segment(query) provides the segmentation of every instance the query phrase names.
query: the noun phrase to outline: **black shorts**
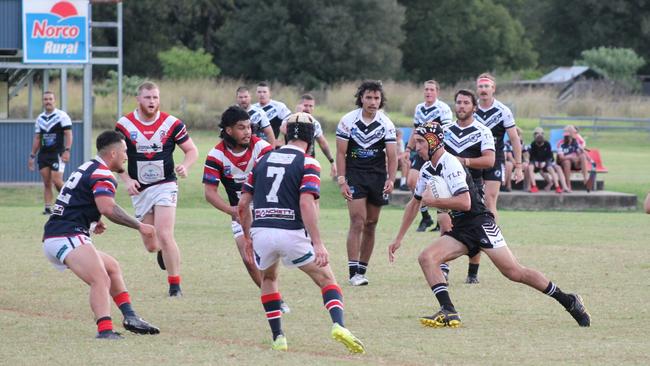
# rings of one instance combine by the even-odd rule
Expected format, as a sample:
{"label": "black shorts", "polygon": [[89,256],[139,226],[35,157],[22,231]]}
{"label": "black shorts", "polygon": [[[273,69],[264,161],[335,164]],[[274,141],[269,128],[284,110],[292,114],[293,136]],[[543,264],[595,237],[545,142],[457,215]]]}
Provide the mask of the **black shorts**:
{"label": "black shorts", "polygon": [[425,160],[418,155],[420,154],[416,154],[411,163],[411,168],[409,169],[413,169],[419,171],[425,162]]}
{"label": "black shorts", "polygon": [[488,169],[483,169],[482,173],[482,177],[484,181],[498,181],[502,182],[504,178],[505,167],[503,161],[497,161],[493,167]]}
{"label": "black shorts", "polygon": [[37,157],[38,169],[40,170],[44,168],[49,168],[53,171],[59,172],[63,172],[65,167],[65,163],[61,159],[59,153],[55,152],[47,152],[45,153],[38,153]]}
{"label": "black shorts", "polygon": [[471,218],[463,219],[453,222],[453,227],[451,231],[441,234],[447,235],[459,241],[468,248],[468,256],[472,257],[479,253],[481,249],[489,249],[507,246],[499,227],[497,226],[493,216],[489,214],[484,214]]}
{"label": "black shorts", "polygon": [[367,198],[367,201],[372,204],[378,206],[382,206],[388,204],[388,195],[384,195],[383,191],[386,180],[387,179],[385,174],[370,173],[354,171],[349,171],[346,173],[347,183],[352,193],[352,198],[355,199]]}

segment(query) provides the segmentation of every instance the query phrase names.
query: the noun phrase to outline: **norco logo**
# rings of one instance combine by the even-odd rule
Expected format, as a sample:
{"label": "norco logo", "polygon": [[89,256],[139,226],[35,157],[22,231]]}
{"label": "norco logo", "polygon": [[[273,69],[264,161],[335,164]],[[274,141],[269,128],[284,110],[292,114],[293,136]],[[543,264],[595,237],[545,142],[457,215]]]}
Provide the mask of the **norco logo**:
{"label": "norco logo", "polygon": [[41,22],[37,20],[34,23],[32,34],[32,38],[65,38],[70,39],[75,38],[79,36],[80,31],[79,27],[74,25],[70,26],[60,26],[48,25],[48,20],[46,19]]}

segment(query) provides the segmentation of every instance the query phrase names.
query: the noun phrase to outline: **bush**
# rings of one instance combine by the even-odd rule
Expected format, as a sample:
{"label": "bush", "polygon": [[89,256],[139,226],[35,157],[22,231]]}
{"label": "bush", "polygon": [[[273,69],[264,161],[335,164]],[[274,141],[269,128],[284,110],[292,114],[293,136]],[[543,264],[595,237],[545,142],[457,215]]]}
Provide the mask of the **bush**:
{"label": "bush", "polygon": [[166,78],[177,80],[180,79],[189,79],[210,78],[217,77],[220,73],[220,69],[212,61],[212,55],[205,52],[203,48],[193,51],[183,46],[175,46],[168,50],[158,53],[158,58],[163,68],[163,73]]}
{"label": "bush", "polygon": [[581,52],[582,59],[574,61],[574,65],[583,65],[588,66],[612,80],[619,82],[628,87],[634,90],[639,90],[640,84],[636,77],[637,72],[646,62],[643,58],[637,55],[633,49],[619,48],[599,47]]}

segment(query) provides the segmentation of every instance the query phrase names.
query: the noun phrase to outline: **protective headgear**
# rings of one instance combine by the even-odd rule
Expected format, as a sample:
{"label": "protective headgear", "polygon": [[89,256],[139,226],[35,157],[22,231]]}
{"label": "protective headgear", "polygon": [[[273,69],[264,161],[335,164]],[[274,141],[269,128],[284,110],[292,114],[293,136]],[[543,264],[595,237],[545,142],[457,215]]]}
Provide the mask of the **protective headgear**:
{"label": "protective headgear", "polygon": [[238,106],[231,106],[222,114],[221,119],[219,126],[221,128],[220,132],[220,136],[224,141],[227,146],[232,148],[238,145],[237,141],[226,132],[226,127],[231,127],[237,124],[237,122],[249,120],[249,115],[245,110]]}
{"label": "protective headgear", "polygon": [[[308,143],[310,147],[313,143],[315,126],[313,117],[309,114],[300,112],[291,115],[287,118],[286,133],[287,139],[288,141],[295,140],[301,140]],[[307,151],[311,150],[308,147]]]}
{"label": "protective headgear", "polygon": [[440,124],[436,122],[429,121],[416,128],[415,128],[414,132],[418,135],[422,136],[426,140],[428,144],[428,155],[430,159],[435,152],[443,146],[444,133],[442,128]]}

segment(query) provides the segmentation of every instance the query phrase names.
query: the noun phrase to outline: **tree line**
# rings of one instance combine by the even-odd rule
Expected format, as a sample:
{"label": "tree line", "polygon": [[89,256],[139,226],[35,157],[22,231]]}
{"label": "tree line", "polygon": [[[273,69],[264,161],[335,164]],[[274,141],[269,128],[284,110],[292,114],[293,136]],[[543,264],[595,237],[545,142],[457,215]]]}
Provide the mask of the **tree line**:
{"label": "tree line", "polygon": [[[650,36],[650,1],[599,0],[436,0],[197,0],[133,0],[124,2],[124,36],[125,74],[151,77],[165,77],[159,53],[177,47],[200,51],[211,56],[222,76],[252,80],[272,80],[309,87],[346,80],[370,78],[421,81],[434,77],[445,84],[477,76],[479,72],[547,71],[556,66],[572,65],[585,50],[603,46],[629,48],[645,59],[650,59],[650,48],[645,46]],[[94,41],[111,42],[116,37],[108,32],[96,32]],[[111,7],[96,6],[95,16],[105,16],[112,11]],[[639,72],[650,74],[650,66],[646,64]]]}

